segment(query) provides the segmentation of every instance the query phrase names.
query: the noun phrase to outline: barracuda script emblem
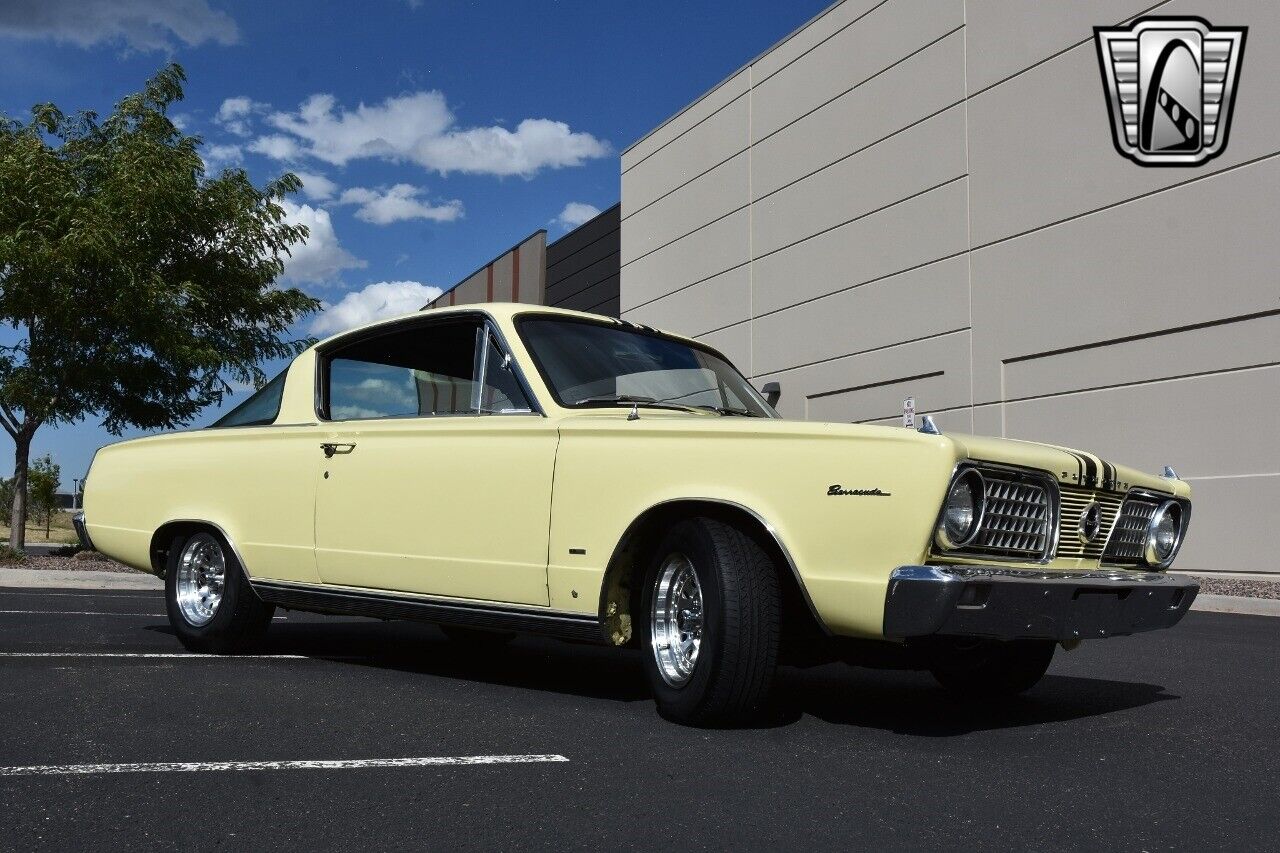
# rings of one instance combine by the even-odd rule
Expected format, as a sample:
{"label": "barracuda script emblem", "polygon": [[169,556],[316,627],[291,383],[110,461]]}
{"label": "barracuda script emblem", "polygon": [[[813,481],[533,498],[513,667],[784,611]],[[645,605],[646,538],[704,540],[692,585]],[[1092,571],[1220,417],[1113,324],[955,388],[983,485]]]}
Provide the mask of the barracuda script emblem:
{"label": "barracuda script emblem", "polygon": [[1248,27],[1216,28],[1201,18],[1147,17],[1126,28],[1094,28],[1105,93],[1108,101],[1114,143],[1120,154],[1144,166],[1192,166],[1202,164],[1225,151]]}

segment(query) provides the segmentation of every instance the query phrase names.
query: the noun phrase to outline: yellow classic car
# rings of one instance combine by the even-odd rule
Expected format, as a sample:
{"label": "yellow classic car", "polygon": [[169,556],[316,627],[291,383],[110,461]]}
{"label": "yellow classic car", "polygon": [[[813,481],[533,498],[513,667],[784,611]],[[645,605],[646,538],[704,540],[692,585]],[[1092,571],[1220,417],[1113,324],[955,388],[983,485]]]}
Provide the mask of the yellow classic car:
{"label": "yellow classic car", "polygon": [[674,720],[710,725],[750,714],[766,701],[778,662],[838,661],[929,669],[945,687],[972,694],[1008,694],[1030,689],[1044,674],[1057,645],[1173,626],[1199,591],[1195,583],[1166,574],[1188,530],[1191,490],[1170,471],[1153,476],[1078,451],[1021,441],[941,433],[928,418],[916,429],[785,420],[722,355],[703,343],[616,319],[525,305],[491,304],[421,312],[356,328],[316,344],[250,398],[208,428],[119,442],[99,449],[88,476],[79,528],[85,546],[165,579],[168,615],[179,640],[191,650],[226,654],[248,649],[263,636],[275,608],[434,622],[459,642],[500,644],[519,631],[640,649],[660,712]]}

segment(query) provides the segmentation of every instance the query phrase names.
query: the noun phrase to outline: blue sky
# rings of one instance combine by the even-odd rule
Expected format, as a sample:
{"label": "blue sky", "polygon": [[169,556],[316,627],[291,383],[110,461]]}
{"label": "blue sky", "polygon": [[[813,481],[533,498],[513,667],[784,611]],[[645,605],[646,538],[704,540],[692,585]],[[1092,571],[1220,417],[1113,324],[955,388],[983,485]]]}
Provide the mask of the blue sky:
{"label": "blue sky", "polygon": [[[288,266],[289,281],[333,306],[298,329],[321,336],[384,311],[411,310],[533,230],[546,226],[553,240],[578,218],[561,213],[605,208],[619,200],[619,151],[826,6],[827,0],[708,2],[461,2],[457,0],[366,0],[362,2],[182,0],[7,0],[0,8],[0,112],[22,118],[36,102],[53,101],[65,110],[93,109],[103,113],[170,59],[182,63],[188,75],[187,99],[173,110],[186,132],[201,135],[210,166],[241,165],[258,184],[289,170],[310,177],[290,213],[312,229],[312,239]],[[33,453],[51,452],[63,468],[65,487],[88,466],[94,447],[114,439],[90,421],[38,432]],[[3,452],[0,471],[12,471],[11,453]],[[194,423],[201,426],[217,415],[211,410]]]}

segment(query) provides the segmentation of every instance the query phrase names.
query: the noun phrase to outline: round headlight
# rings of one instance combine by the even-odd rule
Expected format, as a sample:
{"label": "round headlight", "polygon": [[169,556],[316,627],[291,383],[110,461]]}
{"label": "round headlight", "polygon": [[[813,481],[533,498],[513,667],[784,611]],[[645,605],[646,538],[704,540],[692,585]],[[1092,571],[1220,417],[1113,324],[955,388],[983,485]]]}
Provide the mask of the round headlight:
{"label": "round headlight", "polygon": [[951,550],[963,547],[971,542],[978,532],[982,519],[985,489],[983,477],[975,469],[969,469],[955,479],[947,495],[936,534],[937,543],[944,549]]}
{"label": "round headlight", "polygon": [[1182,522],[1182,507],[1178,502],[1170,500],[1162,504],[1153,515],[1148,526],[1144,557],[1149,565],[1160,567],[1168,566],[1175,555],[1180,541]]}

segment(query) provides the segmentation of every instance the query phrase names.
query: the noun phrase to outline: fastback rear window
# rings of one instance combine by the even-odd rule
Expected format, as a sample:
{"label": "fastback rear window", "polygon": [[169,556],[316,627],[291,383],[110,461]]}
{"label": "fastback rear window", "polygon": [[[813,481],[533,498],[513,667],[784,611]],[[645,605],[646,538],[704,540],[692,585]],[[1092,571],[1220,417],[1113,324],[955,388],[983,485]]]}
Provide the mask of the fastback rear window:
{"label": "fastback rear window", "polygon": [[272,424],[279,415],[287,371],[287,367],[249,398],[214,423],[213,428],[241,426],[256,426]]}

